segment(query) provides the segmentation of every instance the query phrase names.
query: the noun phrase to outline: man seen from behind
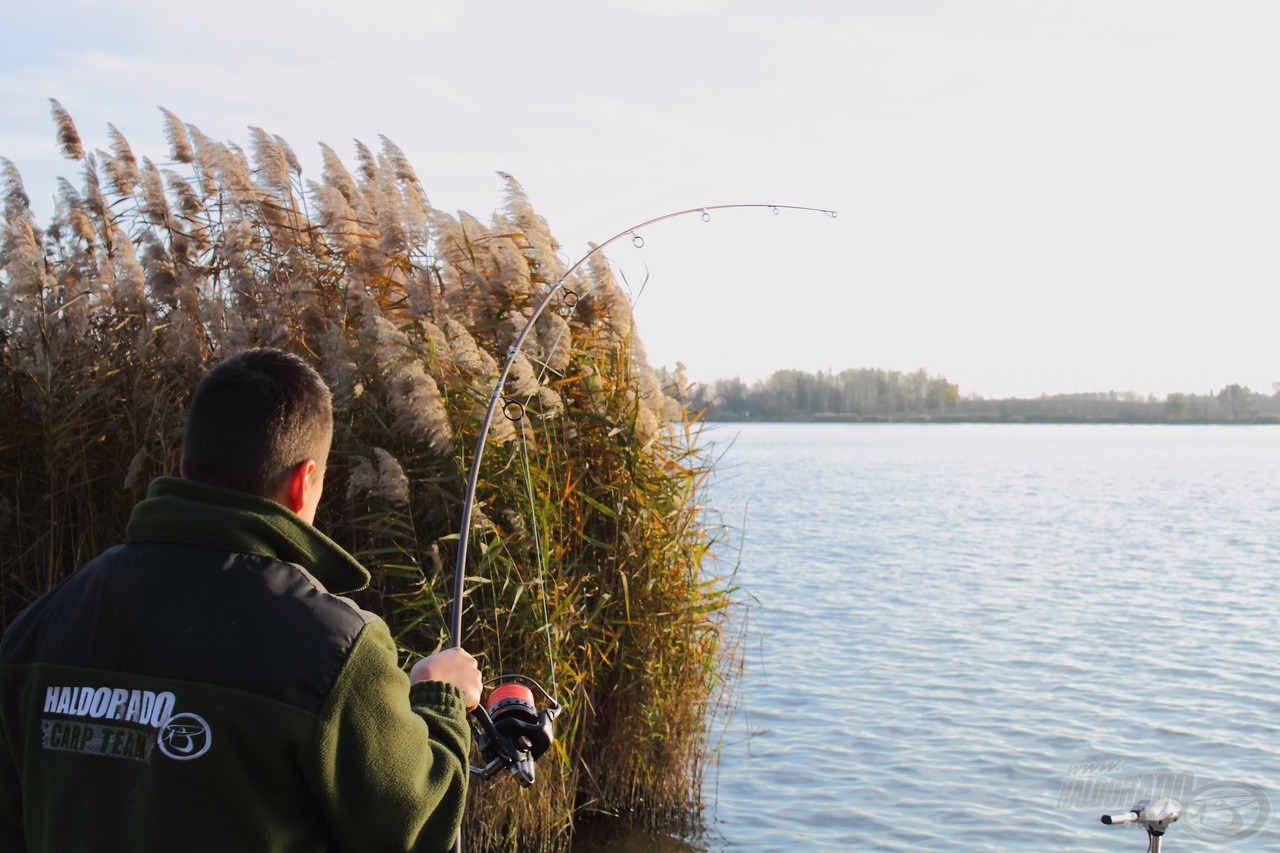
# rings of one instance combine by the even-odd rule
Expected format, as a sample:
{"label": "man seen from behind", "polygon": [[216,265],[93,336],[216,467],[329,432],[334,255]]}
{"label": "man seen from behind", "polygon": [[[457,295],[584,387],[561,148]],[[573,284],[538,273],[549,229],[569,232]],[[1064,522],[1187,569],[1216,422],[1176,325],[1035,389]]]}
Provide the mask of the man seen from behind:
{"label": "man seen from behind", "polygon": [[481,677],[475,658],[457,648],[419,660],[405,677],[386,624],[341,595],[365,587],[370,575],[356,560],[313,526],[333,430],[331,394],[320,377],[304,360],[279,350],[258,349],[235,355],[212,368],[195,390],[184,432],[181,477],[159,478],[132,512],[125,543],[103,553],[24,611],[7,630],[0,646],[0,851],[421,851],[449,849],[460,825],[466,789],[470,736],[465,714],[480,701]]}

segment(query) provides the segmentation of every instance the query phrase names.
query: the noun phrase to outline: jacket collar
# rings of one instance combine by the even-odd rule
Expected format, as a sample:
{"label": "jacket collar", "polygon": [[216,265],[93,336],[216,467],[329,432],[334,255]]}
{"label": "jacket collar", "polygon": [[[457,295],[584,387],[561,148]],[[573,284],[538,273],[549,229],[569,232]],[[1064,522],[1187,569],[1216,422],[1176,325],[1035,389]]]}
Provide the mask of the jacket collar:
{"label": "jacket collar", "polygon": [[128,541],[177,541],[223,547],[233,551],[261,554],[282,561],[298,564],[315,576],[326,589],[336,593],[345,593],[363,589],[370,581],[370,573],[340,546],[286,508],[268,499],[242,492],[175,477],[161,477],[152,482],[146,498],[134,507],[127,530]]}

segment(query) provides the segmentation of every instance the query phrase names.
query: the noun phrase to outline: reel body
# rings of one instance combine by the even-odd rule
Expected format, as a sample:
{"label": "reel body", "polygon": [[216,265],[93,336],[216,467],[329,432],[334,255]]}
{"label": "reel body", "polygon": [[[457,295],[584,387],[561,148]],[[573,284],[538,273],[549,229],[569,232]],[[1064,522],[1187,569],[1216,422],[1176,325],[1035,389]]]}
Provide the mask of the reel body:
{"label": "reel body", "polygon": [[[495,684],[487,699],[471,712],[470,718],[477,746],[485,767],[471,767],[471,772],[487,782],[504,769],[508,770],[523,787],[530,787],[535,780],[534,762],[545,753],[554,741],[553,722],[563,707],[533,679],[520,675],[501,675],[485,684]],[[533,691],[528,685],[535,687],[547,704],[538,711]]]}

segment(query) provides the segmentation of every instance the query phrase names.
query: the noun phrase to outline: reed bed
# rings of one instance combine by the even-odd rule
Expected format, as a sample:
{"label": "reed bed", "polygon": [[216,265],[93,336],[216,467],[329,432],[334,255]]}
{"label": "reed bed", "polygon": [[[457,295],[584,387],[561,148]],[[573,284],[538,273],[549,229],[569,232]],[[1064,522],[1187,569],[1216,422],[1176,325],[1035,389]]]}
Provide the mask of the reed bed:
{"label": "reed bed", "polygon": [[[466,468],[499,364],[537,301],[567,270],[554,237],[515,179],[505,175],[507,202],[487,222],[434,209],[404,153],[385,137],[377,150],[358,143],[353,171],[326,145],[319,180],[305,180],[295,153],[282,138],[252,127],[248,147],[216,141],[164,110],[168,161],[139,160],[119,130],[108,125],[108,149],[88,153],[70,116],[53,101],[58,144],[80,170],[79,183],[60,179],[53,221],[38,227],[16,166],[0,158],[0,617],[6,626],[23,606],[122,536],[130,510],[155,476],[175,473],[187,397],[206,368],[231,353],[258,344],[287,348],[313,361],[334,391],[336,430],[319,524],[375,572],[362,603],[384,614],[408,660],[448,646],[449,596]],[[472,849],[565,849],[576,821],[602,813],[643,825],[697,820],[709,706],[722,699],[732,656],[723,631],[734,593],[705,570],[717,528],[705,522],[697,499],[710,465],[677,388],[661,388],[635,335],[629,301],[598,256],[569,282],[579,301],[545,313],[520,355],[505,392],[523,403],[524,416],[494,425],[477,492],[463,641],[490,673],[523,672],[554,688],[564,705],[555,748],[538,763],[538,783],[527,791],[504,779],[473,785],[465,831]]]}

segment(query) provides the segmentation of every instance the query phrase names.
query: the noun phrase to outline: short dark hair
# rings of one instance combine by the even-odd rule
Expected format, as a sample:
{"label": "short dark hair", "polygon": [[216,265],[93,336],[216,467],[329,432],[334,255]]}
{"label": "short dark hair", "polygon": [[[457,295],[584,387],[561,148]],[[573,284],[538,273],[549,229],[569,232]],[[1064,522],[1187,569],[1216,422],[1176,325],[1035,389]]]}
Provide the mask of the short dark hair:
{"label": "short dark hair", "polygon": [[272,496],[299,463],[314,458],[323,467],[333,432],[331,392],[317,372],[300,357],[280,350],[263,348],[245,351],[230,357],[213,367],[197,385],[186,419],[183,441],[183,469],[190,479],[262,496]]}

